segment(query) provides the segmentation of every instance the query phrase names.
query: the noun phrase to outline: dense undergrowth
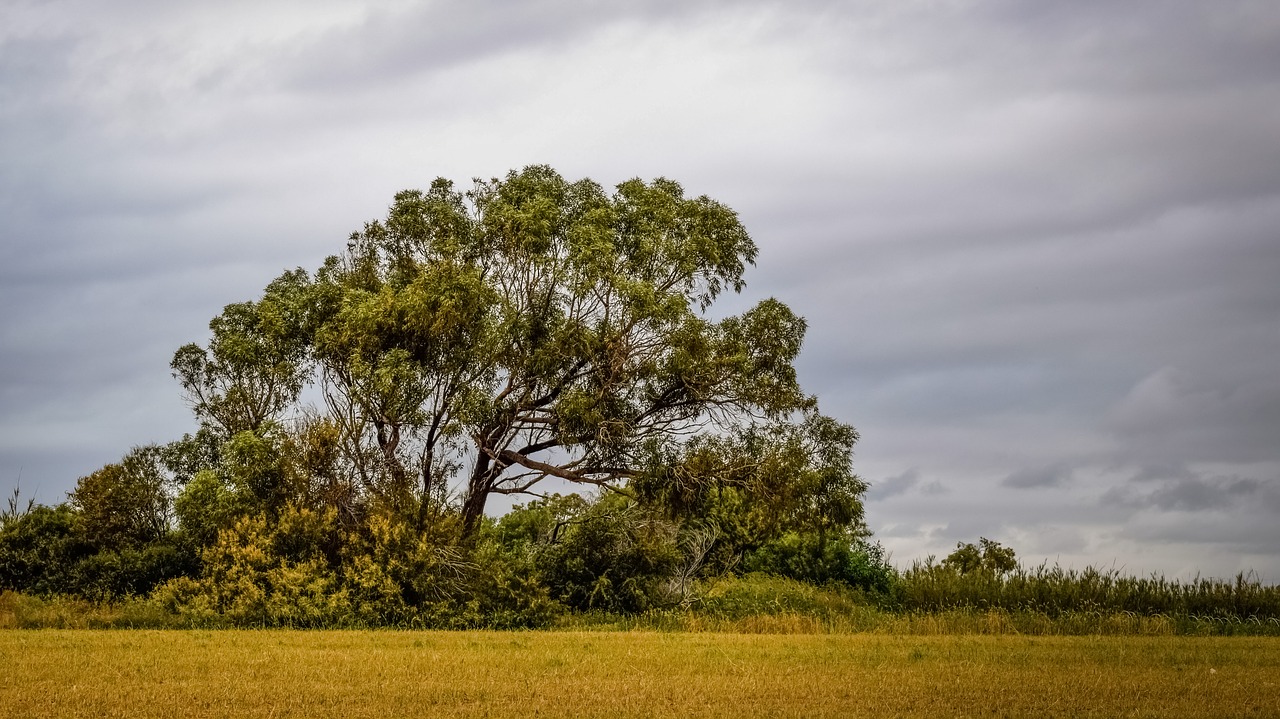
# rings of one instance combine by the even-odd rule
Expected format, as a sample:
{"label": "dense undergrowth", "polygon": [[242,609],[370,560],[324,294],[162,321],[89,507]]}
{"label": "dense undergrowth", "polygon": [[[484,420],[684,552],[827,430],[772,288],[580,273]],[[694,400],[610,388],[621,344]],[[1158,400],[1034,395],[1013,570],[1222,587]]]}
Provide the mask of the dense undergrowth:
{"label": "dense undergrowth", "polygon": [[451,629],[572,628],[766,632],[1280,635],[1280,588],[1247,573],[1233,579],[1134,577],[1112,570],[1020,566],[1012,549],[988,540],[960,545],[950,556],[895,569],[879,546],[858,534],[789,530],[753,535],[741,525],[682,522],[621,497],[606,494],[593,500],[574,495],[532,502],[488,523],[471,539],[464,539],[454,515],[443,514],[422,525],[374,513],[347,527],[334,512],[287,505],[275,513],[243,514],[206,535],[179,528],[148,542],[96,544],[82,513],[67,505],[8,512],[0,526],[0,627],[245,627]]}
{"label": "dense undergrowth", "polygon": [[819,585],[760,573],[696,581],[687,603],[630,612],[572,609],[559,602],[547,601],[538,614],[479,614],[477,605],[444,607],[403,615],[393,622],[361,615],[339,597],[330,601],[324,613],[298,608],[255,622],[231,612],[177,610],[167,594],[102,601],[65,596],[40,597],[11,591],[0,593],[0,628],[177,628],[288,627],[418,629],[511,628],[616,631],[698,631],[748,633],[882,633],[920,635],[942,634],[1280,636],[1280,589],[1242,575],[1231,581],[1200,579],[1186,583],[1160,578],[1135,578],[1089,569],[1079,572],[1057,568],[1018,569],[1006,576],[962,575],[937,563],[919,563],[898,576],[891,592],[866,591],[839,584]]}
{"label": "dense undergrowth", "polygon": [[961,545],[947,558],[894,569],[879,546],[860,533],[777,527],[765,533],[749,512],[718,510],[719,523],[684,520],[613,494],[590,499],[571,494],[533,502],[487,523],[470,538],[460,532],[456,514],[444,512],[420,524],[392,514],[369,513],[357,523],[344,523],[334,511],[286,505],[273,512],[246,513],[213,522],[209,532],[197,531],[219,503],[203,502],[204,513],[147,541],[99,540],[84,510],[73,506],[12,508],[0,523],[0,627],[244,627],[454,629],[570,628],[794,632],[1009,633],[1044,634],[1280,634],[1280,588],[1247,573],[1230,580],[1124,576],[1119,571],[1019,565],[1012,549],[988,540]]}

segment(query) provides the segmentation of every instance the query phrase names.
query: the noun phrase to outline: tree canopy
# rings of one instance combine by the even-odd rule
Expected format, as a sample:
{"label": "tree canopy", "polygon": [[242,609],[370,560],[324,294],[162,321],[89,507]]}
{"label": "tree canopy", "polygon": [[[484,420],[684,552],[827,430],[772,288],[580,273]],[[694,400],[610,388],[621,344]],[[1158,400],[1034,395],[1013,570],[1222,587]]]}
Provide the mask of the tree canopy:
{"label": "tree canopy", "polygon": [[[730,436],[816,412],[816,401],[800,390],[793,364],[805,334],[805,322],[777,299],[765,299],[741,314],[715,320],[707,312],[725,290],[739,291],[758,250],[733,210],[707,197],[688,198],[679,184],[665,179],[623,182],[611,195],[590,179],[570,183],[548,167],[535,166],[458,191],[449,180],[437,179],[428,190],[399,192],[386,217],[351,235],[345,252],[328,258],[314,274],[294,269],[271,283],[260,301],[230,305],[212,322],[209,346],[187,345],[177,352],[172,366],[197,414],[214,430],[230,436],[284,416],[308,381],[320,387],[342,478],[352,484],[348,497],[370,494],[399,509],[423,508],[457,490],[464,529],[473,532],[492,494],[533,494],[548,477],[625,492],[636,482],[681,481],[669,471],[672,458],[700,450],[699,438]],[[827,437],[845,455],[856,436],[848,431]]]}

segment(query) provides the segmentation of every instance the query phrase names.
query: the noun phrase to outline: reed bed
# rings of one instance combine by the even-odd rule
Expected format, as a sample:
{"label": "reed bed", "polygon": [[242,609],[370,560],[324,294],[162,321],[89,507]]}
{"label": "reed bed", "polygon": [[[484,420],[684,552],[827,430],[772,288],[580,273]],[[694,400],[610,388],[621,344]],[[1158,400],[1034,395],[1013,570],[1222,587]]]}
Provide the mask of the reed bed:
{"label": "reed bed", "polygon": [[892,605],[906,612],[930,612],[955,609],[1002,609],[1007,611],[1040,613],[1053,617],[1076,614],[1127,614],[1235,622],[1267,623],[1280,618],[1280,586],[1266,584],[1254,573],[1241,573],[1231,580],[1198,577],[1184,581],[1159,576],[1137,577],[1122,574],[1119,570],[1089,567],[1082,570],[1043,565],[1029,569],[1021,567],[1004,574],[986,571],[960,573],[948,567],[930,561],[917,563],[903,573],[895,588]]}

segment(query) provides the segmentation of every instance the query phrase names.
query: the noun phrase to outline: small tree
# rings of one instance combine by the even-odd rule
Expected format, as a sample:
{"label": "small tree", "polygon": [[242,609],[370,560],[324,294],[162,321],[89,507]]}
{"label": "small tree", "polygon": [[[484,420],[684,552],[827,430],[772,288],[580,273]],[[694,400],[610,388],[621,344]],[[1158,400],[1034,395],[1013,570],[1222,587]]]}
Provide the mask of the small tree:
{"label": "small tree", "polygon": [[119,463],[109,464],[79,480],[76,489],[69,494],[72,505],[79,510],[81,527],[85,537],[97,547],[114,548],[141,545],[161,539],[169,530],[171,515],[171,503],[166,486],[166,474],[161,447],[147,446],[134,448]]}
{"label": "small tree", "polygon": [[982,537],[977,546],[972,543],[958,543],[956,550],[943,560],[943,565],[963,574],[980,571],[986,571],[1001,576],[1018,568],[1014,549],[1003,546],[998,542]]}

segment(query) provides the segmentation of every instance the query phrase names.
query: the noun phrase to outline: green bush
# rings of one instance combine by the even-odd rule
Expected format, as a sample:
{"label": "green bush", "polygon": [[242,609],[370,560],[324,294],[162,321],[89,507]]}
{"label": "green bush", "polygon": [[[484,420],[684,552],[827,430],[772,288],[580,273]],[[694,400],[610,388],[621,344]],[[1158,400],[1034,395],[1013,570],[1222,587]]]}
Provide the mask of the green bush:
{"label": "green bush", "polygon": [[93,600],[104,601],[128,597],[145,597],[156,586],[171,579],[195,574],[198,565],[194,553],[185,547],[167,542],[156,542],[136,548],[127,546],[116,551],[104,550],[86,557],[72,567],[70,573],[75,591],[69,593]]}
{"label": "green bush", "polygon": [[461,544],[457,519],[446,518],[424,531],[390,513],[370,515],[359,532],[341,533],[334,512],[285,506],[275,519],[265,513],[243,518],[219,534],[216,542],[204,550],[201,575],[194,578],[180,577],[158,587],[152,597],[156,605],[188,625],[294,627],[389,626],[444,628],[492,627],[499,628],[546,626],[561,611],[540,582],[527,554],[509,551],[496,541],[484,541],[473,547]]}
{"label": "green bush", "polygon": [[334,517],[288,507],[274,524],[264,515],[242,518],[229,530],[221,531],[215,544],[204,551],[202,575],[196,579],[181,577],[157,587],[154,598],[160,605],[196,624],[228,623],[240,626],[279,626],[302,627],[337,626],[351,623],[352,614],[347,594],[314,540],[329,530]]}
{"label": "green bush", "polygon": [[0,589],[8,589],[40,595],[49,595],[62,593],[75,594],[78,590],[74,569],[84,559],[95,552],[81,530],[79,513],[66,503],[56,507],[36,506],[26,513],[7,521],[0,529]]}
{"label": "green bush", "polygon": [[677,525],[622,496],[605,496],[590,504],[565,498],[533,503],[502,518],[495,531],[498,538],[517,551],[523,549],[540,571],[540,577],[554,599],[573,609],[613,612],[638,612],[673,602],[670,585],[683,558],[679,548]]}
{"label": "green bush", "polygon": [[774,575],[754,573],[704,582],[700,589],[700,598],[695,610],[699,614],[714,618],[740,619],[756,616],[799,615],[823,619],[862,613],[868,603],[860,592],[839,585],[817,586],[806,582]]}
{"label": "green bush", "polygon": [[508,552],[498,541],[484,541],[476,548],[471,558],[475,568],[466,589],[469,626],[500,629],[545,627],[550,624],[563,613],[563,606],[551,598],[549,590],[540,580],[540,576],[531,556],[525,553]]}
{"label": "green bush", "polygon": [[0,588],[41,596],[64,595],[99,601],[146,595],[157,585],[167,580],[194,572],[196,563],[193,553],[167,539],[144,543],[129,543],[113,548],[99,548],[86,536],[82,514],[68,503],[54,508],[39,506],[7,522],[0,530]]}
{"label": "green bush", "polygon": [[170,499],[165,488],[165,473],[161,447],[135,447],[119,463],[109,464],[78,480],[76,489],[69,495],[71,505],[79,510],[81,530],[88,541],[101,549],[115,549],[142,545],[162,540],[169,533]]}
{"label": "green bush", "polygon": [[429,532],[418,531],[413,526],[391,514],[374,514],[367,518],[363,532],[347,536],[342,552],[342,568],[345,586],[351,598],[356,617],[362,622],[372,624],[401,624],[424,621],[425,613],[436,616],[432,624],[457,611],[460,596],[464,593],[472,568],[465,551],[458,543],[458,525],[447,521],[433,524]]}
{"label": "green bush", "polygon": [[850,541],[842,538],[824,541],[818,534],[789,532],[755,550],[745,553],[742,566],[745,571],[771,574],[801,581],[820,584],[840,583],[851,587],[884,593],[891,592],[897,573],[887,562],[881,546],[858,540]]}
{"label": "green bush", "polygon": [[252,500],[228,486],[217,470],[205,469],[196,473],[175,499],[174,506],[182,534],[197,547],[209,547],[218,540],[219,532],[232,528],[238,519],[252,512]]}

